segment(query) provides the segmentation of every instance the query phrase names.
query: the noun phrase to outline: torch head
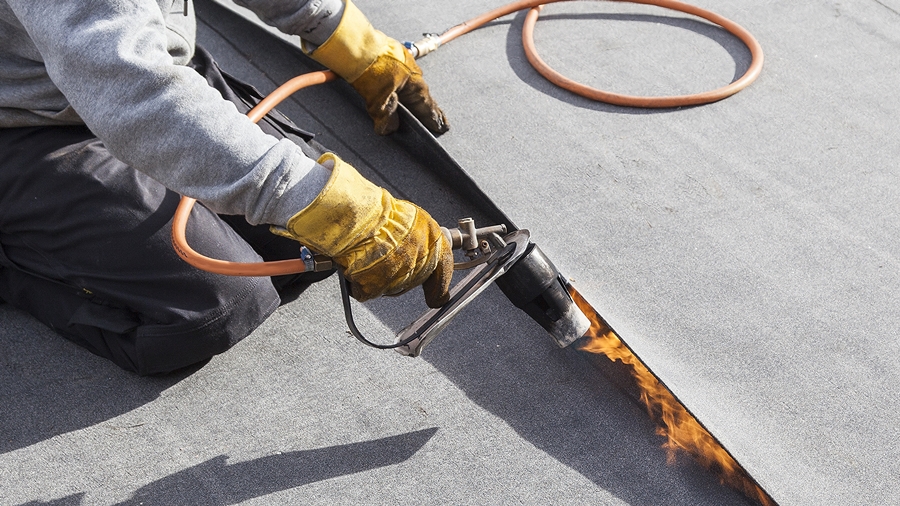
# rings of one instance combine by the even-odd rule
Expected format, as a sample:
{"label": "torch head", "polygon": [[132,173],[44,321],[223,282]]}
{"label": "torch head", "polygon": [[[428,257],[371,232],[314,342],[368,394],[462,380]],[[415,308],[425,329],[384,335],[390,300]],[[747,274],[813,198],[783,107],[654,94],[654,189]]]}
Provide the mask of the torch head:
{"label": "torch head", "polygon": [[560,347],[566,347],[585,335],[590,326],[589,320],[577,306],[570,295],[568,282],[537,245],[531,243],[525,254],[502,276],[497,279],[495,283],[515,306],[523,310],[547,331]]}
{"label": "torch head", "polygon": [[[418,356],[422,350],[459,312],[492,283],[496,283],[511,301],[535,320],[550,334],[560,347],[566,347],[586,334],[590,326],[589,320],[572,299],[568,283],[546,256],[531,240],[528,230],[518,230],[508,234],[504,225],[477,228],[471,218],[459,219],[459,228],[442,230],[452,248],[462,250],[469,260],[454,264],[457,270],[471,270],[466,277],[455,284],[450,293],[450,300],[444,306],[430,310],[397,334],[397,344],[393,346],[401,354],[413,357]],[[352,319],[348,315],[348,327],[361,341],[368,342],[355,329]],[[349,299],[345,296],[345,313],[349,315]]]}

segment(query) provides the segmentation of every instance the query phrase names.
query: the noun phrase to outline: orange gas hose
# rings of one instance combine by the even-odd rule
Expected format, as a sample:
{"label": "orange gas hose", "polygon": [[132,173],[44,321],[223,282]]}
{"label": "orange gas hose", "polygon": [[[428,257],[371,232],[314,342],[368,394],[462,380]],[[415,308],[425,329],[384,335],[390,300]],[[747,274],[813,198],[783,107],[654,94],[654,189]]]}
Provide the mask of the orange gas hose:
{"label": "orange gas hose", "polygon": [[[749,86],[760,74],[764,59],[762,48],[753,36],[741,26],[719,15],[695,6],[672,0],[609,0],[614,1],[652,5],[697,16],[721,27],[742,41],[751,52],[751,63],[746,72],[736,81],[715,90],[695,94],[663,97],[647,97],[626,95],[603,91],[578,83],[556,72],[539,57],[533,41],[533,31],[543,5],[571,0],[519,0],[483,14],[451,28],[439,36],[440,46],[452,40],[498,18],[523,9],[529,9],[523,25],[522,40],[526,57],[534,68],[547,79],[560,87],[592,100],[621,106],[645,108],[667,108],[705,104],[724,99]],[[242,263],[213,259],[200,254],[188,245],[185,235],[187,221],[196,200],[189,197],[182,197],[173,220],[172,238],[174,248],[178,255],[188,263],[200,269],[221,274],[239,276],[271,276],[306,272],[303,260],[286,260],[270,262]],[[333,80],[337,77],[331,71],[318,71],[296,77],[283,84],[264,99],[246,115],[256,123],[282,101],[300,89]]]}
{"label": "orange gas hose", "polygon": [[[190,197],[182,196],[173,218],[172,235],[173,246],[177,254],[190,265],[209,272],[235,276],[272,276],[306,272],[306,264],[299,259],[245,263],[214,259],[201,254],[191,248],[186,239],[186,230],[187,222],[196,200]],[[317,71],[298,76],[286,82],[266,97],[246,114],[255,124],[282,101],[300,89],[333,80],[338,76],[330,71]]]}
{"label": "orange gas hose", "polygon": [[760,74],[764,59],[762,48],[756,39],[743,27],[719,15],[692,5],[672,0],[609,0],[613,1],[652,5],[697,16],[721,27],[742,41],[751,52],[751,63],[743,75],[735,81],[715,90],[695,94],[663,97],[647,97],[626,95],[603,91],[576,82],[558,73],[543,61],[538,54],[533,39],[534,28],[543,5],[574,0],[519,0],[484,14],[452,28],[439,36],[442,45],[495,19],[523,9],[529,9],[523,24],[522,41],[527,59],[536,70],[548,80],[560,87],[592,100],[622,106],[645,108],[666,108],[706,104],[726,98],[749,86]]}

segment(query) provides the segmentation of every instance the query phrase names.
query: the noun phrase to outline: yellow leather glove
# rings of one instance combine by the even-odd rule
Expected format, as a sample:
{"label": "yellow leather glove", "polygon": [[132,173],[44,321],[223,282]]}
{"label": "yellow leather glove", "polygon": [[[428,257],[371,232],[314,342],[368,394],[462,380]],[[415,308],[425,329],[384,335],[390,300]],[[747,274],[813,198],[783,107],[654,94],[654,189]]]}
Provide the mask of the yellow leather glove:
{"label": "yellow leather glove", "polygon": [[315,252],[327,255],[343,268],[344,276],[351,282],[351,295],[361,302],[384,295],[399,295],[418,285],[423,285],[426,303],[433,309],[447,303],[453,268],[452,248],[436,223],[425,210],[409,202],[393,198],[388,191],[375,185],[363,177],[350,165],[331,153],[326,153],[317,162],[333,171],[329,181],[313,202],[288,220],[286,229],[272,228],[274,233],[297,240]]}
{"label": "yellow leather glove", "polygon": [[400,43],[374,28],[360,10],[349,0],[345,0],[345,7],[340,23],[331,36],[319,47],[311,49],[304,44],[304,49],[310,57],[329,68],[349,82],[365,100],[368,113],[374,121],[376,133],[384,135],[394,132],[400,126],[397,111],[398,101],[408,108],[428,129],[437,134],[446,132],[449,128],[446,118],[431,96],[421,70],[408,50]]}

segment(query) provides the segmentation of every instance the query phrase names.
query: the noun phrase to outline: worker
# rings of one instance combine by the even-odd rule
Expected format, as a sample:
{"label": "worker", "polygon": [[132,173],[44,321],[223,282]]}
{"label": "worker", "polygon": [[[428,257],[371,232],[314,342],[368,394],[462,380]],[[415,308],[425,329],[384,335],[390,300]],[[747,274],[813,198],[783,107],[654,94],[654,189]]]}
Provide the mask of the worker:
{"label": "worker", "polygon": [[[429,307],[446,303],[453,264],[451,249],[434,220],[420,207],[390,196],[277,112],[255,125],[243,114],[259,99],[255,90],[221,71],[208,52],[195,45],[196,20],[190,0],[94,0],[85,3],[50,0],[0,0],[0,299],[27,312],[73,342],[140,375],[165,373],[199,362],[224,351],[251,333],[277,308],[286,289],[316,280],[321,274],[269,278],[231,277],[204,272],[187,265],[174,253],[170,238],[171,219],[180,194],[198,199],[187,232],[195,249],[235,261],[258,261],[298,257],[300,243],[335,260],[350,281],[352,295],[359,300],[399,294],[421,284]],[[448,130],[447,120],[432,98],[415,61],[400,43],[375,29],[351,0],[234,0],[284,32],[302,37],[304,52],[348,81],[364,100],[377,134],[389,134],[398,127],[397,102],[403,103],[435,134]]]}

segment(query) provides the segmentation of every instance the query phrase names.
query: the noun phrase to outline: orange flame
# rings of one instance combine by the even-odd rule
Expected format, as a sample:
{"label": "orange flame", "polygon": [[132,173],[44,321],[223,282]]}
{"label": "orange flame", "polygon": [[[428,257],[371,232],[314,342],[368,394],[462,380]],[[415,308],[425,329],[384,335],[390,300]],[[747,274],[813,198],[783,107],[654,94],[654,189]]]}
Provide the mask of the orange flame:
{"label": "orange flame", "polygon": [[679,451],[683,451],[694,457],[701,465],[717,473],[722,483],[732,487],[765,506],[774,506],[775,502],[752,480],[746,472],[720,444],[688,411],[616,334],[578,292],[572,289],[571,296],[592,323],[586,335],[587,341],[579,347],[582,351],[604,355],[612,361],[620,360],[629,367],[640,392],[640,400],[646,407],[651,417],[659,423],[655,433],[667,439],[663,446],[667,451],[667,459],[670,464],[675,462]]}

